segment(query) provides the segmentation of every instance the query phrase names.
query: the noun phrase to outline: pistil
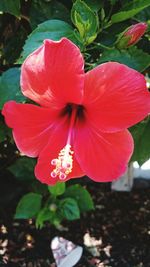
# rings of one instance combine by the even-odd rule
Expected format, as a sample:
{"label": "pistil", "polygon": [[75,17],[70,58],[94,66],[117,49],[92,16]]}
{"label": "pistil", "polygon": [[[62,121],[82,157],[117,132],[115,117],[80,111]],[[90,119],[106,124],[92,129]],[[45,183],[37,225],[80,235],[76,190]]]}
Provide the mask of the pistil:
{"label": "pistil", "polygon": [[71,144],[72,140],[73,130],[76,118],[77,112],[77,107],[76,105],[72,105],[72,110],[69,127],[67,140],[66,143],[65,147],[62,149],[61,150],[58,155],[58,158],[54,159],[52,159],[51,164],[55,166],[55,167],[51,173],[51,177],[54,178],[55,178],[58,176],[60,180],[64,180],[67,178],[68,174],[72,172],[73,164],[73,151],[71,148]]}

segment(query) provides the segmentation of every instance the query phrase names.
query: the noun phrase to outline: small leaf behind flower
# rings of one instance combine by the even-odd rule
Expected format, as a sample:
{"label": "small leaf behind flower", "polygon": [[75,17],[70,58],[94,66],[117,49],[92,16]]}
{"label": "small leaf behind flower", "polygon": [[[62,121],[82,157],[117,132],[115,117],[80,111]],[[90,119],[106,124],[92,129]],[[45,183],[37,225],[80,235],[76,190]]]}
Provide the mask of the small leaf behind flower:
{"label": "small leaf behind flower", "polygon": [[51,194],[55,196],[57,196],[62,195],[65,191],[66,186],[65,183],[59,182],[57,182],[56,185],[52,186],[48,186],[48,189]]}

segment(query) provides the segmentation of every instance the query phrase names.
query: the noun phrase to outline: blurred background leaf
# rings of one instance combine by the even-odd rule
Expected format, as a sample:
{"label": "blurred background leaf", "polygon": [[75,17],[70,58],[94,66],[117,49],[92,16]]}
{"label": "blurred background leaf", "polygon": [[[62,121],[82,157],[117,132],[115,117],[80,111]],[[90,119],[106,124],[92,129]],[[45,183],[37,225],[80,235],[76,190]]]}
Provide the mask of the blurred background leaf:
{"label": "blurred background leaf", "polygon": [[0,3],[0,12],[6,12],[11,14],[17,17],[21,16],[20,15],[20,0],[1,0]]}

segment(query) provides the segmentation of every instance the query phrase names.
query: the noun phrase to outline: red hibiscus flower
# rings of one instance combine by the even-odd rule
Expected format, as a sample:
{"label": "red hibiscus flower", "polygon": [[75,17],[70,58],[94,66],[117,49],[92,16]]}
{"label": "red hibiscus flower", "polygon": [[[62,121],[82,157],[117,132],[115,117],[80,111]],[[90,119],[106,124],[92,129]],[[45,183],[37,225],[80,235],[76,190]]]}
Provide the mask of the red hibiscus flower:
{"label": "red hibiscus flower", "polygon": [[81,177],[86,174],[95,181],[99,182],[111,181],[117,178],[124,173],[133,150],[133,141],[131,136],[126,128],[142,120],[147,115],[150,110],[150,96],[146,87],[146,83],[143,75],[132,69],[124,65],[115,62],[111,62],[103,64],[84,74],[84,61],[79,49],[70,41],[63,37],[58,43],[50,40],[45,40],[43,45],[31,54],[27,58],[22,66],[21,77],[21,87],[24,95],[40,105],[26,104],[19,104],[14,101],[10,101],[5,104],[2,112],[9,127],[13,128],[13,133],[14,139],[19,150],[26,155],[32,157],[38,157],[38,161],[35,169],[35,176],[42,182],[48,184],[55,184],[58,180],[65,181],[71,178]]}

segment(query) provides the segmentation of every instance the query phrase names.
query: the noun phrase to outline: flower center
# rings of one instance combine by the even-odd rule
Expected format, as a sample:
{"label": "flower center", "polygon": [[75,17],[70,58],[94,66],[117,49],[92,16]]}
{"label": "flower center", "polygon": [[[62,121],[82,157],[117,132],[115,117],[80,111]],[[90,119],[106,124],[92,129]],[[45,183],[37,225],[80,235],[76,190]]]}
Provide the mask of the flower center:
{"label": "flower center", "polygon": [[72,172],[73,164],[73,151],[71,148],[71,143],[72,139],[73,129],[76,119],[77,116],[79,116],[80,108],[81,107],[74,104],[70,105],[70,104],[66,106],[65,113],[67,112],[69,114],[70,118],[70,123],[69,128],[67,141],[65,147],[62,149],[61,150],[58,155],[58,158],[52,159],[51,164],[55,166],[55,167],[51,173],[51,177],[54,178],[55,178],[58,176],[60,180],[65,180],[68,175],[68,174]]}

